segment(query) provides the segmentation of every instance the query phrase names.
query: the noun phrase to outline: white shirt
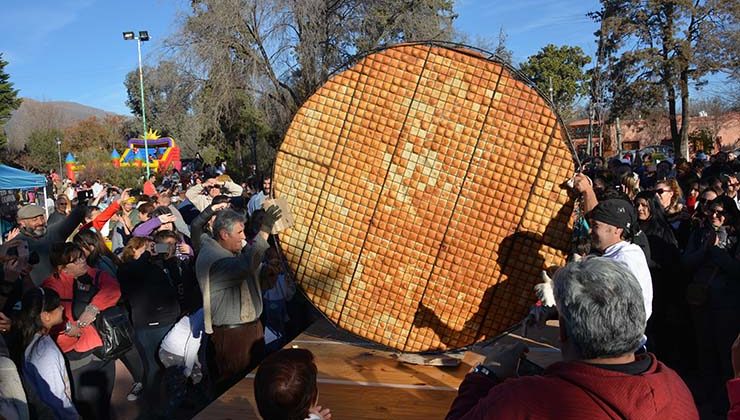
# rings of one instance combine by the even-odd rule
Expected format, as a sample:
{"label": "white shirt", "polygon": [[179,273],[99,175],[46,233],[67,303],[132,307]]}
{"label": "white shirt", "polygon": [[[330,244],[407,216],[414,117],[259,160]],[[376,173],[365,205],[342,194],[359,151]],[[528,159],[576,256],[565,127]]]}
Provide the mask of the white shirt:
{"label": "white shirt", "polygon": [[627,266],[638,281],[642,289],[646,317],[646,321],[650,318],[652,311],[653,289],[651,276],[644,253],[638,245],[624,241],[621,241],[607,248],[603,253],[603,257],[610,258],[622,262]]}
{"label": "white shirt", "polygon": [[198,359],[198,355],[204,331],[203,309],[201,308],[188,316],[183,316],[172,328],[163,339],[160,346],[164,350],[168,352],[184,358],[185,364],[184,374],[189,377],[196,363],[200,365]]}
{"label": "white shirt", "polygon": [[56,418],[61,419],[78,419],[79,417],[71,397],[71,385],[62,353],[50,336],[36,334],[24,353],[25,365],[23,372],[26,380],[33,388],[39,398],[53,411]]}
{"label": "white shirt", "polygon": [[93,196],[96,197],[101,193],[104,188],[104,186],[96,181],[91,187],[91,188],[93,192]]}
{"label": "white shirt", "polygon": [[257,210],[261,209],[263,202],[267,197],[262,190],[252,196],[248,202],[247,209],[248,214],[250,217]]}

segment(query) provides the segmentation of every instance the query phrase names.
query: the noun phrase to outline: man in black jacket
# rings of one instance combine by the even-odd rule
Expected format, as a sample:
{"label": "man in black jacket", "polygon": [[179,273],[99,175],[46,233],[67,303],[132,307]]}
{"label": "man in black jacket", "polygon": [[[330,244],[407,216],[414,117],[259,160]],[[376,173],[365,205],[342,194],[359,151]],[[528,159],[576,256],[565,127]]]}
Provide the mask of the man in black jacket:
{"label": "man in black jacket", "polygon": [[25,205],[18,212],[17,219],[20,229],[20,233],[17,238],[27,243],[31,254],[38,253],[39,261],[33,268],[30,274],[33,281],[36,286],[40,285],[53,271],[49,258],[51,246],[56,243],[65,241],[83,221],[87,207],[85,203],[79,203],[65,219],[51,226],[47,226],[44,207],[34,205]]}
{"label": "man in black jacket", "polygon": [[135,331],[137,340],[141,346],[142,354],[146,368],[146,384],[145,389],[149,392],[153,392],[159,387],[155,380],[159,369],[157,359],[158,347],[163,338],[177,321],[180,315],[181,310],[178,297],[178,285],[171,267],[166,261],[174,257],[174,247],[167,246],[167,252],[151,254],[148,250],[136,260],[120,265],[117,275],[121,288],[122,296],[129,304],[133,326]]}

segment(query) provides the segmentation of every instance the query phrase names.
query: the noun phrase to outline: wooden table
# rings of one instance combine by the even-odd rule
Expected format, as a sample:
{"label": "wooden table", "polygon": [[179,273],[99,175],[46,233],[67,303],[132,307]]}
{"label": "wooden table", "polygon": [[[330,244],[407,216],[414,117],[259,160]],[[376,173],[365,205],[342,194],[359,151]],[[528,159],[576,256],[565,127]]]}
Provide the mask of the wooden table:
{"label": "wooden table", "polygon": [[[460,356],[462,362],[456,367],[441,367],[403,363],[397,360],[398,354],[348,336],[337,338],[325,333],[331,328],[326,321],[319,321],[288,345],[309,349],[314,353],[318,369],[319,405],[331,408],[334,419],[430,419],[443,418],[457,394],[457,388],[466,374],[482,357],[475,348]],[[260,419],[254,398],[253,381],[254,375],[252,372],[198,414],[195,419]],[[545,366],[560,359],[559,350],[551,345],[556,342],[557,327],[552,324],[543,330],[531,331],[528,335],[536,340],[510,334],[498,341],[496,345],[524,340],[530,347],[529,358],[536,363]]]}

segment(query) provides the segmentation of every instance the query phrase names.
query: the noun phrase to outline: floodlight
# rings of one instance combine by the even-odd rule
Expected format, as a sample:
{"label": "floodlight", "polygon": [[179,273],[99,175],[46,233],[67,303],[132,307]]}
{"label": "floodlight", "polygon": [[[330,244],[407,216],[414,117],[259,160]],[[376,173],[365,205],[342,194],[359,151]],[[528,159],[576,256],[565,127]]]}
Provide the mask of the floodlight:
{"label": "floodlight", "polygon": [[143,41],[147,41],[150,39],[149,36],[148,31],[139,31],[139,40],[143,42]]}
{"label": "floodlight", "polygon": [[133,40],[134,38],[134,32],[123,32],[123,36],[124,40]]}

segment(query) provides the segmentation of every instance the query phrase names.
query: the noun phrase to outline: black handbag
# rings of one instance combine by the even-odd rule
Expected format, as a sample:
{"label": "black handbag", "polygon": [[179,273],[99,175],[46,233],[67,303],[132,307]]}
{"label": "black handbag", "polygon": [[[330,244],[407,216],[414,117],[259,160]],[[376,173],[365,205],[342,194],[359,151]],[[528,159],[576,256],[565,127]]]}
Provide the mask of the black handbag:
{"label": "black handbag", "polygon": [[[129,318],[128,309],[119,302],[119,303],[100,312],[92,324],[96,329],[102,341],[102,346],[98,347],[93,350],[93,354],[102,360],[107,361],[118,359],[131,349],[134,345],[135,332]],[[75,295],[73,301],[74,312],[81,312],[74,315],[76,319],[80,317],[82,309],[89,304],[94,296],[99,290],[99,281],[100,271],[98,271],[92,284],[92,288],[81,292],[76,291],[81,287],[75,288]]]}
{"label": "black handbag", "polygon": [[97,330],[102,342],[102,346],[94,350],[94,354],[101,359],[106,361],[120,358],[133,347],[135,334],[129,318],[128,310],[123,305],[115,305],[99,313],[94,322],[94,325]]}

